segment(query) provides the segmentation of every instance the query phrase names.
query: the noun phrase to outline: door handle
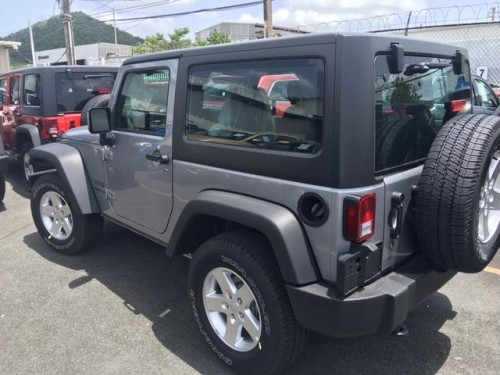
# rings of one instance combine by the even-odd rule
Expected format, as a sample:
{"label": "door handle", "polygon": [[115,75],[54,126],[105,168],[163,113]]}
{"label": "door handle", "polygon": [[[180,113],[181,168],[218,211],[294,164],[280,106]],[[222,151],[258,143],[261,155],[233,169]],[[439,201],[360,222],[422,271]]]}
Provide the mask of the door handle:
{"label": "door handle", "polygon": [[146,154],[146,159],[151,161],[160,163],[161,164],[167,164],[169,163],[169,159],[168,155],[162,155],[160,151],[158,150],[154,150],[152,153],[148,154]]}

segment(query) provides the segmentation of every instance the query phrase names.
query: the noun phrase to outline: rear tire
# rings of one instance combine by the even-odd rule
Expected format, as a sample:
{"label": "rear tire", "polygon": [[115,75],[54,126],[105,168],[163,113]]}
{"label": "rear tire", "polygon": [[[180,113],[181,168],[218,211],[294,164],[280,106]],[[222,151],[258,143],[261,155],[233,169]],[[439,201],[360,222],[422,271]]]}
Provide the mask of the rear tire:
{"label": "rear tire", "polygon": [[500,118],[486,115],[465,115],[453,119],[443,126],[431,148],[420,179],[416,201],[418,236],[422,250],[434,264],[440,268],[472,273],[481,271],[492,259],[498,250],[500,229]]}
{"label": "rear tire", "polygon": [[208,240],[196,251],[190,265],[188,280],[191,302],[196,322],[202,335],[209,346],[222,361],[238,373],[249,374],[274,373],[282,371],[295,361],[307,342],[308,332],[299,325],[294,316],[280,275],[278,266],[266,241],[251,234],[240,234],[226,233]]}
{"label": "rear tire", "polygon": [[31,143],[26,142],[22,144],[20,155],[20,160],[22,165],[23,171],[23,175],[25,183],[29,186],[30,161],[30,157],[29,152],[33,147]]}
{"label": "rear tire", "polygon": [[52,174],[46,174],[36,180],[32,189],[31,208],[33,219],[39,233],[47,244],[52,248],[57,251],[64,254],[75,254],[80,253],[86,250],[95,243],[97,239],[101,236],[103,224],[103,220],[101,216],[97,214],[79,214],[76,202],[69,190],[62,181],[59,176]]}

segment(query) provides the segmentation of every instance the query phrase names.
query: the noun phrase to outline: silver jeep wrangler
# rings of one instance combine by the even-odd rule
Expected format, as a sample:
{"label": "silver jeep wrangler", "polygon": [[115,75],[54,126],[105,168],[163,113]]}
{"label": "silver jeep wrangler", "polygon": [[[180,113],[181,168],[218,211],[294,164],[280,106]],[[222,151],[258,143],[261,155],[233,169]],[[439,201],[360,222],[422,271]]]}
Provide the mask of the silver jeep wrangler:
{"label": "silver jeep wrangler", "polygon": [[306,342],[309,330],[340,338],[395,330],[421,301],[441,287],[458,272],[480,272],[494,256],[498,247],[500,212],[500,118],[471,113],[471,79],[467,52],[452,46],[389,36],[318,34],[298,37],[193,49],[133,57],[121,66],[112,96],[96,97],[88,114],[89,126],[65,132],[60,142],[31,149],[32,216],[39,232],[49,246],[63,254],[74,254],[88,249],[100,238],[104,217],[165,246],[167,255],[192,254],[188,278],[188,292],[196,323],[204,339],[220,360],[240,373],[273,373],[283,371],[297,359]]}

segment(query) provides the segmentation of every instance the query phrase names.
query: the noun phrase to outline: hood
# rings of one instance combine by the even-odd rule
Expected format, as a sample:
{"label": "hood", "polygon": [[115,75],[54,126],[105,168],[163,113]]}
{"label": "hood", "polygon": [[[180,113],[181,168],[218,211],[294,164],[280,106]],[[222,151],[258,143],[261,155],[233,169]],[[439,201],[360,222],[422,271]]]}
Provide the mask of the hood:
{"label": "hood", "polygon": [[99,140],[99,134],[91,134],[88,130],[88,126],[82,126],[72,129],[68,130],[68,131],[61,135],[60,140],[68,140],[89,143],[94,143]]}

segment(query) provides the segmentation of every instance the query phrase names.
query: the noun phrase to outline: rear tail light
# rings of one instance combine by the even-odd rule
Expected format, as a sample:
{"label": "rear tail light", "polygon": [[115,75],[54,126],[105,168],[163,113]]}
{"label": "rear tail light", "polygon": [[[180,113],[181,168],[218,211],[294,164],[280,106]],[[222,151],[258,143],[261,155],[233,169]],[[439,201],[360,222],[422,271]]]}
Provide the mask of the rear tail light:
{"label": "rear tail light", "polygon": [[111,93],[111,89],[109,88],[100,88],[96,90],[96,94],[98,95],[109,94]]}
{"label": "rear tail light", "polygon": [[344,201],[344,236],[346,240],[352,241],[357,243],[361,243],[369,239],[374,235],[375,225],[376,195],[375,192],[361,197],[351,196],[346,197]]}
{"label": "rear tail light", "polygon": [[54,137],[54,138],[59,136],[59,132],[58,121],[57,119],[43,119],[42,122],[44,130],[45,130],[50,137]]}
{"label": "rear tail light", "polygon": [[454,100],[450,102],[450,111],[454,113],[466,110],[467,108],[467,100],[463,99],[461,100]]}

